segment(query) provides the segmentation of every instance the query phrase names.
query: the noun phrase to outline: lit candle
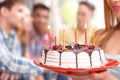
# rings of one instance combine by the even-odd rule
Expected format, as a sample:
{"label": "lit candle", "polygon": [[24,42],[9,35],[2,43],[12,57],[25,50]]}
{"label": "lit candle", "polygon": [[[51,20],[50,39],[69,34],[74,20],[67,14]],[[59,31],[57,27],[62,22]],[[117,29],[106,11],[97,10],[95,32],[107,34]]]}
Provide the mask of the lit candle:
{"label": "lit candle", "polygon": [[48,35],[49,47],[52,48],[51,43],[51,35],[50,30],[51,26],[49,24],[48,27]]}
{"label": "lit candle", "polygon": [[95,29],[93,25],[93,27],[92,38],[92,44],[95,45]]}
{"label": "lit candle", "polygon": [[61,44],[62,32],[60,28],[59,31],[59,44]]}
{"label": "lit candle", "polygon": [[77,45],[77,35],[76,28],[77,30],[77,25],[75,23],[74,30],[75,42]]}
{"label": "lit candle", "polygon": [[66,36],[65,25],[63,27],[63,48],[65,51],[66,47],[65,49],[66,43]]}
{"label": "lit candle", "polygon": [[85,50],[89,49],[88,48],[87,43],[87,22],[85,25]]}

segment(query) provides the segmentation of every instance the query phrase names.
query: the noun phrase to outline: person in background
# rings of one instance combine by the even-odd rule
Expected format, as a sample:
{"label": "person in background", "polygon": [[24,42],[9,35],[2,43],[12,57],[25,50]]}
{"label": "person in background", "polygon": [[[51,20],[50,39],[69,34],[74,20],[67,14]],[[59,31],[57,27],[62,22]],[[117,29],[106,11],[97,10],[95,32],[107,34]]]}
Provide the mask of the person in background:
{"label": "person in background", "polygon": [[[95,9],[94,4],[93,6],[90,2],[86,1],[83,1],[79,2],[79,5],[77,15],[77,21],[76,25],[77,29],[76,27],[77,37],[77,39],[78,43],[83,44],[84,44],[84,40],[85,42],[84,38],[85,24],[87,24],[87,28],[88,38],[88,44],[89,44],[91,40],[92,34],[97,28],[97,26],[91,23],[91,19],[93,18]],[[66,27],[68,28],[67,31],[67,39],[68,41],[67,42],[71,43],[75,42],[74,33],[74,31],[75,30],[74,27],[75,26],[71,27]],[[69,36],[70,33],[73,33],[73,34],[70,35],[72,36]]]}
{"label": "person in background", "polygon": [[[26,54],[30,54],[30,58],[33,59],[39,59],[41,55],[41,51],[43,46],[49,46],[48,35],[47,36],[48,28],[49,14],[50,9],[46,6],[44,4],[38,3],[39,4],[35,4],[33,8],[33,15],[32,13],[33,19],[33,25],[32,29],[30,33],[30,37],[29,38],[30,40],[27,47]],[[53,76],[52,72],[48,71],[46,71],[43,75],[45,80],[52,80]],[[52,43],[53,39],[51,36],[51,41]],[[37,79],[35,80],[38,80],[38,76]]]}
{"label": "person in background", "polygon": [[[18,57],[22,57],[23,53],[22,52],[22,46],[19,40],[15,30],[19,28],[15,28],[13,27],[14,30],[11,30],[11,28],[5,28],[4,25],[1,29],[2,38],[6,41],[5,42],[6,45],[13,55],[13,56]],[[24,8],[21,9],[19,6],[19,9],[24,10],[25,13],[29,15],[28,16],[30,16],[30,11],[28,9]],[[24,78],[24,75],[19,75],[19,79],[20,80],[26,80],[27,79],[28,80],[28,77],[25,76]],[[18,78],[18,76],[16,75],[10,75],[10,79],[13,79]],[[2,5],[8,6],[7,2],[6,4],[4,4]],[[4,73],[1,74],[4,76]],[[17,16],[15,17],[20,17],[18,16]],[[27,20],[30,21],[29,19]],[[30,17],[26,17],[28,18]],[[24,4],[25,6],[25,3]]]}
{"label": "person in background", "polygon": [[[86,1],[81,1],[79,4],[79,6],[77,16],[77,24],[76,25],[77,29],[76,27],[77,37],[77,43],[84,44],[85,43],[84,36],[85,24],[87,24],[88,39],[87,43],[88,41],[88,44],[90,44],[91,38],[93,34],[94,28],[98,27],[92,24],[90,23],[92,22],[90,22],[93,17],[95,8],[92,4]],[[74,26],[72,27],[67,27],[66,35],[67,37],[67,42],[70,43],[75,43],[74,32],[75,28],[74,30]],[[64,79],[63,78],[65,79],[63,80],[67,80],[65,78],[67,78],[61,75],[58,75],[58,79],[59,78],[58,80]],[[69,36],[70,35],[72,36]]]}
{"label": "person in background", "polygon": [[[90,44],[92,35],[93,35],[93,33],[96,29],[97,26],[94,25],[90,22],[93,17],[95,8],[94,5],[93,5],[90,3],[86,1],[81,1],[79,4],[79,6],[77,14],[77,24],[76,25],[77,29],[76,27],[77,37],[77,43],[82,44],[86,43],[84,41],[86,40],[84,38],[85,24],[87,24],[88,40],[88,44]],[[75,39],[74,32],[75,31],[74,26],[72,27],[67,27],[66,34],[68,44],[69,43],[75,43]],[[58,80],[67,80],[67,78],[61,75],[58,75]],[[72,36],[69,36],[70,35]]]}
{"label": "person in background", "polygon": [[[1,55],[0,53],[0,71],[4,71],[6,73],[2,73],[0,77],[1,80],[7,80],[9,77],[9,75],[12,77],[12,76],[17,74],[18,75],[23,74],[27,76],[30,75],[28,76],[41,75],[42,73],[42,69],[36,66],[30,61],[21,57],[17,57],[17,50],[16,52],[13,48],[17,45],[14,44],[17,43],[12,40],[18,40],[14,30],[15,29],[17,28],[24,29],[25,26],[23,26],[27,24],[31,24],[30,23],[26,23],[26,15],[28,15],[27,20],[30,22],[31,22],[31,18],[29,9],[28,9],[23,0],[14,0],[16,1],[11,0],[7,0],[5,1],[0,3],[0,47],[1,45],[0,51]],[[14,78],[11,78],[10,79],[12,80]],[[7,75],[7,77],[4,76]],[[12,55],[15,54],[14,56]],[[27,14],[26,12],[27,10]]]}
{"label": "person in background", "polygon": [[[119,52],[120,54],[120,40],[119,42],[120,38],[120,34],[119,36],[120,32],[120,0],[104,0],[104,4],[105,16],[105,22],[106,26],[105,29],[101,30],[98,30],[96,33],[95,39],[96,45],[97,45],[103,48],[106,54],[107,52],[108,54],[106,56],[106,57],[115,59],[119,61],[120,59]],[[107,71],[106,71],[99,73],[95,73],[93,77],[94,79],[99,80],[120,80],[120,76],[119,72],[120,70],[120,66],[118,65],[117,67],[110,69]],[[80,80],[80,77],[82,76],[76,76],[76,78],[73,74],[73,80]],[[116,24],[115,22],[116,20]],[[86,79],[88,79],[87,77]]]}

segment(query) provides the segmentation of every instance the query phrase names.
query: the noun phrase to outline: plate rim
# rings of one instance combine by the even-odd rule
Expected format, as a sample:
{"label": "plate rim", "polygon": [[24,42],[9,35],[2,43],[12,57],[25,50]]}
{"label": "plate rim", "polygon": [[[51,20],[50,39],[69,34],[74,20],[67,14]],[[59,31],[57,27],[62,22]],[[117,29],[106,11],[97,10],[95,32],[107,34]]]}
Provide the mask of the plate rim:
{"label": "plate rim", "polygon": [[72,71],[76,70],[74,71],[79,70],[85,70],[97,72],[95,71],[102,71],[110,68],[117,67],[115,66],[119,65],[119,61],[113,59],[107,58],[108,62],[106,65],[100,67],[92,68],[65,68],[56,66],[46,65],[45,65],[38,63],[38,60],[34,60],[34,64],[41,67],[51,70],[56,71],[63,70],[68,71]]}

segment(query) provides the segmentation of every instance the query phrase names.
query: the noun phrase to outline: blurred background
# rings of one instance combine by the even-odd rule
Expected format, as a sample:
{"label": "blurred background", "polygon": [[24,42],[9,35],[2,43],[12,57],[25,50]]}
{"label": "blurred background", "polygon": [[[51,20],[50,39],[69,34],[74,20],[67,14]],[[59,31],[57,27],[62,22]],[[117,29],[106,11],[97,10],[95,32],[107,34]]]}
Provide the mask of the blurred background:
{"label": "blurred background", "polygon": [[[87,1],[91,3],[95,6],[95,12],[94,16],[90,22],[98,26],[94,26],[98,29],[104,28],[105,27],[104,20],[104,11],[103,0],[26,0],[26,2],[28,5],[32,13],[32,11],[33,5],[38,3],[42,3],[48,7],[50,8],[50,14],[48,12],[48,15],[50,15],[49,21],[50,26],[51,24],[52,30],[51,28],[53,34],[50,34],[53,36],[48,36],[48,29],[44,26],[39,25],[40,22],[37,22],[39,23],[35,25],[33,24],[35,26],[30,26],[34,28],[28,33],[21,30],[19,30],[21,33],[17,35],[20,40],[20,49],[22,53],[21,54],[25,57],[32,59],[35,58],[35,59],[40,57],[42,51],[41,51],[43,46],[48,46],[50,42],[49,43],[49,38],[51,38],[51,42],[54,43],[60,29],[64,25],[72,26],[77,23],[77,16],[78,6],[80,1]],[[48,79],[35,79],[37,78],[31,80],[50,80],[53,78],[49,79],[50,78],[52,74],[53,77],[53,72],[50,72],[48,71],[46,78],[48,78]],[[82,32],[79,31],[79,35],[81,43],[83,44],[84,40],[84,32],[80,31]],[[93,25],[89,25],[91,29],[90,28],[88,32],[89,36],[89,42],[93,33],[92,35],[93,28],[92,30]],[[72,32],[67,32],[70,33],[68,36],[70,35],[70,39],[71,37],[74,41],[74,33],[72,38]],[[57,80],[65,80],[60,78],[62,76],[60,75],[57,76],[60,76]],[[47,19],[46,21],[43,21],[47,24],[48,23]],[[80,20],[84,21],[83,18]],[[5,0],[0,0],[0,1],[4,1]],[[49,72],[51,75],[49,76]],[[58,40],[62,41],[61,39]],[[69,38],[66,39],[69,40]],[[42,20],[37,20],[40,21]],[[47,70],[45,73],[46,74]],[[90,14],[89,12],[88,14]],[[36,27],[37,25],[37,29]],[[60,35],[59,37],[61,37]],[[54,75],[56,76],[56,74]],[[54,78],[56,79],[56,77]],[[21,80],[23,80],[22,78]],[[80,26],[81,28],[81,25]],[[26,36],[23,36],[24,35]]]}
{"label": "blurred background", "polygon": [[[50,21],[49,21],[53,28],[55,29],[62,26],[63,24],[67,24],[71,25],[75,23],[76,21],[76,15],[78,6],[78,2],[82,1],[84,0],[27,0],[27,2],[26,2],[29,6],[32,12],[32,10],[33,4],[40,3],[42,3],[49,7],[50,7],[51,10],[50,15]],[[93,4],[95,7],[96,8],[94,17],[92,21],[92,23],[93,23],[99,26],[98,28],[104,28],[104,15],[103,4],[103,0],[96,0],[98,1],[92,0],[86,0],[88,1],[92,3],[93,3]],[[5,0],[0,0],[0,1],[4,1]]]}

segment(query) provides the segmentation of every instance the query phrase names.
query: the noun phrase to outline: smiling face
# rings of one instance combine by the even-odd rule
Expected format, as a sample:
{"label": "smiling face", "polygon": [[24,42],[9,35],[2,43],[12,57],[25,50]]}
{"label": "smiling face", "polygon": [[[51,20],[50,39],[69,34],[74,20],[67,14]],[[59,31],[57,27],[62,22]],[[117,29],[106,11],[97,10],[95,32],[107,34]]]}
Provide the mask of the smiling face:
{"label": "smiling face", "polygon": [[80,5],[79,6],[77,17],[77,22],[79,26],[83,26],[86,22],[88,22],[92,19],[93,15],[93,11],[92,11],[88,8],[89,7],[83,4],[82,4]]}
{"label": "smiling face", "polygon": [[120,19],[120,0],[106,0],[108,5],[109,5],[110,9],[112,10],[114,15],[116,16],[119,21]]}
{"label": "smiling face", "polygon": [[30,11],[29,10],[25,5],[21,4],[15,4],[11,9],[10,11],[9,9],[9,13],[7,17],[8,22],[15,28],[22,29],[23,28],[23,24],[22,23],[27,16],[30,16]]}
{"label": "smiling face", "polygon": [[38,8],[38,9],[35,10],[33,14],[33,19],[34,19],[33,23],[34,21],[34,26],[38,33],[39,32],[41,34],[43,34],[47,32],[47,26],[49,18],[49,11],[47,10]]}
{"label": "smiling face", "polygon": [[25,29],[26,26],[29,25],[28,21],[30,21],[31,15],[28,7],[24,4],[15,3],[10,9],[4,6],[1,8],[1,15],[2,19],[4,19],[6,23],[6,24],[15,29]]}
{"label": "smiling face", "polygon": [[21,30],[26,31],[30,31],[30,29],[33,19],[29,10],[27,8],[24,13],[24,16],[21,22],[21,26],[22,24],[21,29]]}

